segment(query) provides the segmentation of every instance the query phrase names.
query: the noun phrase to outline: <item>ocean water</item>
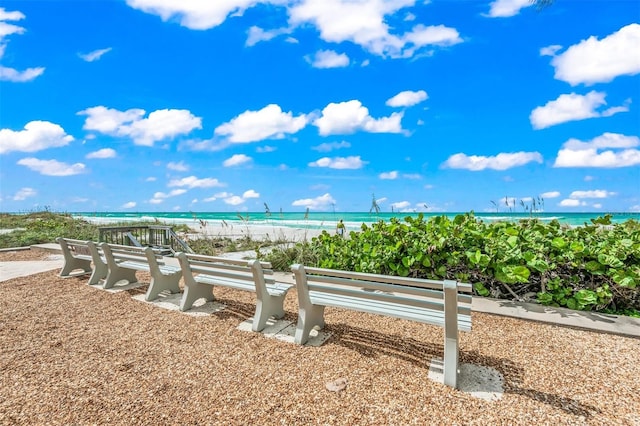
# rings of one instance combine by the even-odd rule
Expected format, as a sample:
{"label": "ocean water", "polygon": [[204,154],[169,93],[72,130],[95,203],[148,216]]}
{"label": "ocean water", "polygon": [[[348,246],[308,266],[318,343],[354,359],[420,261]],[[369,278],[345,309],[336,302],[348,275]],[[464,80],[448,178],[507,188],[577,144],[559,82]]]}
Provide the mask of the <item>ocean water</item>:
{"label": "ocean water", "polygon": [[[111,223],[156,220],[167,223],[197,225],[202,220],[208,223],[223,222],[232,225],[260,225],[312,229],[334,229],[337,222],[342,219],[349,229],[358,229],[363,223],[371,224],[381,220],[388,221],[394,217],[401,220],[408,216],[417,217],[419,213],[383,213],[353,212],[301,212],[273,213],[269,215],[264,212],[247,212],[239,213],[217,212],[79,212],[71,214],[76,217],[82,217],[103,223]],[[532,216],[546,222],[557,220],[564,225],[579,226],[591,224],[591,220],[605,215],[603,213],[536,213]],[[506,221],[516,221],[532,217],[529,213],[500,213],[474,213],[476,218],[485,222]],[[610,213],[612,223],[621,223],[631,219],[640,221],[640,213]],[[423,213],[426,219],[437,216],[445,216],[452,218],[461,213]]]}

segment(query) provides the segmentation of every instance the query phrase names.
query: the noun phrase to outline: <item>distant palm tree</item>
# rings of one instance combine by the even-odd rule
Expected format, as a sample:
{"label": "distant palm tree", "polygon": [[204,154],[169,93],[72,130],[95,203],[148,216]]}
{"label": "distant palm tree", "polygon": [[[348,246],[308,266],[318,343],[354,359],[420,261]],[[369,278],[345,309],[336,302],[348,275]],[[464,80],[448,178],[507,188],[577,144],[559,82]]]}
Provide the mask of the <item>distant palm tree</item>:
{"label": "distant palm tree", "polygon": [[372,194],[372,204],[370,210],[370,212],[371,214],[374,210],[378,215],[380,211],[380,208],[378,204],[376,199],[375,194]]}

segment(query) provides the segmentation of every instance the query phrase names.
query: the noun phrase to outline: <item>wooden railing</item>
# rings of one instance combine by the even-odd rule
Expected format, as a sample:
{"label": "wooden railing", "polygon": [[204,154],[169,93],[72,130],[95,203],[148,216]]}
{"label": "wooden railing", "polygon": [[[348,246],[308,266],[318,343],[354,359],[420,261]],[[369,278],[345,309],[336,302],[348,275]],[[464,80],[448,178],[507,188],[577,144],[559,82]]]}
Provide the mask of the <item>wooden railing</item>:
{"label": "wooden railing", "polygon": [[114,244],[144,247],[148,246],[164,255],[171,255],[180,251],[189,253],[193,253],[189,246],[183,241],[179,237],[169,226],[151,225],[146,226],[133,226],[99,227],[99,241]]}

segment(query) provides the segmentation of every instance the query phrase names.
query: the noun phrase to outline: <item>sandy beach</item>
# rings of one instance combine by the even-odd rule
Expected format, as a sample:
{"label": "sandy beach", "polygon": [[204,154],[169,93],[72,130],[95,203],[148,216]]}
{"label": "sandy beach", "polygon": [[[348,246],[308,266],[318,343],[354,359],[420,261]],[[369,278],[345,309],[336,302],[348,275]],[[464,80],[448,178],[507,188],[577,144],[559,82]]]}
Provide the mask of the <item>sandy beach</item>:
{"label": "sandy beach", "polygon": [[[291,242],[297,242],[310,239],[318,235],[324,230],[335,233],[335,224],[331,223],[320,227],[308,227],[280,226],[276,224],[261,224],[249,223],[245,224],[239,221],[227,221],[215,220],[201,221],[190,219],[174,220],[165,223],[172,225],[186,225],[191,228],[194,232],[187,235],[188,238],[212,237],[226,237],[234,239],[248,237],[258,241],[267,239],[272,241],[279,240],[285,240]],[[89,217],[82,217],[87,221],[99,226],[114,225],[114,220],[109,218]],[[356,226],[352,225],[347,231],[354,230],[358,230]]]}
{"label": "sandy beach", "polygon": [[[473,312],[473,331],[461,334],[461,363],[493,368],[503,376],[504,392],[499,400],[485,401],[435,382],[428,378],[429,359],[443,355],[442,329],[417,323],[334,309],[326,310],[328,340],[318,347],[296,345],[238,329],[238,325],[251,316],[256,305],[253,294],[220,288],[214,294],[226,309],[200,317],[164,309],[132,298],[145,292],[149,275],[138,273],[143,286],[114,294],[86,285],[87,277],[61,279],[55,270],[0,283],[0,424],[210,424],[231,425],[274,424],[356,424],[379,425],[467,424],[640,425],[637,358],[640,348],[637,339]],[[295,323],[297,316],[297,296],[292,290],[285,301],[286,319]],[[43,255],[32,251],[0,253],[0,260],[24,260]],[[346,379],[346,387],[336,393],[326,387],[339,379]]]}

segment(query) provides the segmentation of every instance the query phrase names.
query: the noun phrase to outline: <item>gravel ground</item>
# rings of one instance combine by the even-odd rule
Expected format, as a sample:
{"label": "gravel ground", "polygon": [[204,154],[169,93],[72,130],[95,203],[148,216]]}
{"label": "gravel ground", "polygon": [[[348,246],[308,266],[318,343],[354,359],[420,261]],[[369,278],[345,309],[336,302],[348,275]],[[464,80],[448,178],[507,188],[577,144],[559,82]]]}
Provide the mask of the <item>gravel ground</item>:
{"label": "gravel ground", "polygon": [[[504,376],[504,394],[501,400],[488,402],[428,380],[429,359],[443,355],[442,329],[406,321],[327,308],[325,329],[333,335],[322,347],[303,347],[235,329],[239,323],[251,316],[256,304],[251,294],[221,288],[216,291],[217,300],[227,305],[226,310],[204,317],[193,317],[132,300],[131,295],[143,293],[147,286],[114,295],[86,285],[87,277],[62,279],[53,271],[0,283],[0,424],[95,424],[268,425],[282,424],[455,425],[562,425],[567,424],[640,425],[640,340],[473,312],[473,332],[461,334],[461,362],[493,367]],[[297,299],[293,290],[286,299],[287,320],[297,320]],[[0,260],[33,260],[37,252],[0,253]],[[328,391],[327,383],[346,378],[346,387],[339,392]],[[149,275],[138,273],[141,282],[149,281]]]}

